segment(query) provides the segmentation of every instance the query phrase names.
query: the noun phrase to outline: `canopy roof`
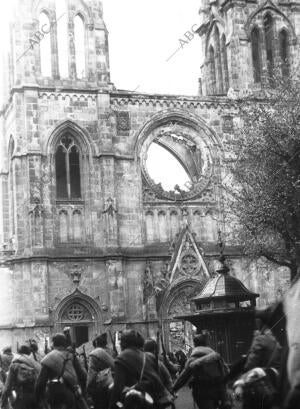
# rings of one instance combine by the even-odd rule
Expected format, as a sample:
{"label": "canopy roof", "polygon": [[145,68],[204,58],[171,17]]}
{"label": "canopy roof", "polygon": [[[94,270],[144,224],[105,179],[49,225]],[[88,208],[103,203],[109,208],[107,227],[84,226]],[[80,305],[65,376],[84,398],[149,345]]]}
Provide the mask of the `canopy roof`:
{"label": "canopy roof", "polygon": [[244,286],[240,280],[232,276],[228,272],[228,268],[225,268],[218,270],[217,275],[210,279],[208,281],[199,295],[198,295],[191,300],[195,301],[197,305],[202,302],[206,302],[211,301],[215,299],[223,299],[227,301],[243,301],[254,300],[260,295],[249,290]]}

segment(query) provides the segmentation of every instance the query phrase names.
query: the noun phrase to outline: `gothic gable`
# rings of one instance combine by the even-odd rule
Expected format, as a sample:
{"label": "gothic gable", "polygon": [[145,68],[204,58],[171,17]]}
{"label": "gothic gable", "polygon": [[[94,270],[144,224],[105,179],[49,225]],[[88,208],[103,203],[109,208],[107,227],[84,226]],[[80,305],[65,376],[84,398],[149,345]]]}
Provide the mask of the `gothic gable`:
{"label": "gothic gable", "polygon": [[183,278],[197,278],[198,280],[207,279],[210,277],[207,267],[203,258],[203,253],[201,248],[199,248],[195,240],[194,234],[192,232],[189,226],[190,225],[186,225],[178,236],[176,241],[173,245],[173,253],[171,258],[170,269],[170,282],[173,283],[173,282]]}

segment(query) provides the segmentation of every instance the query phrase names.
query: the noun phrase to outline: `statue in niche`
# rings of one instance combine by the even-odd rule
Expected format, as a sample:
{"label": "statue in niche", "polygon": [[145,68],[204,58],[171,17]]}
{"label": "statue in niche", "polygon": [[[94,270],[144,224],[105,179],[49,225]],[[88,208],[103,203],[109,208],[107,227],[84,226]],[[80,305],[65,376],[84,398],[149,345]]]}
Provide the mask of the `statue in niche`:
{"label": "statue in niche", "polygon": [[107,214],[112,217],[117,213],[116,202],[115,198],[109,197],[106,201],[103,212],[101,213],[106,214]]}
{"label": "statue in niche", "polygon": [[154,292],[156,296],[160,295],[168,286],[170,283],[170,275],[169,264],[167,261],[162,267],[160,272],[154,284]]}
{"label": "statue in niche", "polygon": [[106,201],[103,212],[105,219],[106,223],[107,235],[108,240],[116,240],[117,238],[117,220],[116,215],[117,211],[116,202],[115,198],[109,197]]}
{"label": "statue in niche", "polygon": [[146,267],[144,272],[143,283],[143,303],[145,304],[148,300],[154,293],[154,281],[151,266],[152,268],[152,264],[151,261],[147,261],[146,263]]}
{"label": "statue in niche", "polygon": [[34,196],[36,197],[33,197],[33,204],[31,204],[29,210],[28,214],[30,215],[31,213],[34,217],[38,217],[40,216],[44,213],[44,209],[42,205],[41,204],[40,198],[38,196]]}
{"label": "statue in niche", "polygon": [[117,275],[116,262],[110,260],[106,262],[107,269],[108,273],[108,278],[110,283],[112,287],[116,288],[117,284],[118,286],[117,279]]}
{"label": "statue in niche", "polygon": [[152,269],[152,265],[151,261],[147,261],[146,263],[146,267],[144,272],[143,281],[143,313],[144,319],[156,319],[157,317],[156,306],[156,299],[154,279]]}
{"label": "statue in niche", "polygon": [[117,269],[117,262],[113,260],[109,260],[106,264],[108,274],[108,278],[110,286],[110,292],[109,290],[110,298],[110,311],[112,317],[125,317],[125,293],[124,295],[125,280],[123,277],[123,273],[121,269]]}

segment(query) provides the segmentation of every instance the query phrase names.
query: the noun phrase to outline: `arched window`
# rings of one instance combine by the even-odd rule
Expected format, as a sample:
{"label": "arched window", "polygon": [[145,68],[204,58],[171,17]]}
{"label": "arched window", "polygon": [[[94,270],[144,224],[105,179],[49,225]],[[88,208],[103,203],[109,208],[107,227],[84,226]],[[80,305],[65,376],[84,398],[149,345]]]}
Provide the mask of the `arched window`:
{"label": "arched window", "polygon": [[15,143],[14,139],[12,135],[10,135],[9,143],[8,148],[8,154],[9,172],[8,179],[9,189],[8,193],[9,203],[10,225],[10,236],[11,236],[15,235],[16,231],[15,225],[17,212],[16,211],[16,201],[15,194],[16,190],[15,186],[16,182],[15,177],[15,167],[12,159],[15,152]]}
{"label": "arched window", "polygon": [[219,30],[217,26],[215,26],[214,37],[215,49],[215,53],[214,55],[215,59],[215,63],[216,83],[216,91],[219,95],[223,93],[223,80],[222,69],[221,54],[220,37]]}
{"label": "arched window", "polygon": [[68,240],[69,233],[68,232],[68,214],[66,210],[61,210],[59,213],[59,238],[61,243],[66,243]]}
{"label": "arched window", "polygon": [[209,68],[210,88],[210,94],[212,95],[216,94],[216,77],[215,58],[215,54],[214,49],[211,45],[208,52],[208,64]]}
{"label": "arched window", "polygon": [[279,33],[279,51],[281,62],[281,67],[282,75],[285,77],[289,75],[289,40],[287,31],[283,29]]}
{"label": "arched window", "polygon": [[158,214],[158,222],[159,238],[161,242],[164,242],[168,240],[167,224],[165,212],[161,211]]}
{"label": "arched window", "polygon": [[52,77],[52,70],[51,47],[50,23],[50,22],[48,17],[46,13],[42,12],[39,17],[39,28],[40,32],[44,35],[40,42],[40,67],[42,76],[48,77]]}
{"label": "arched window", "polygon": [[56,0],[56,22],[57,36],[58,58],[58,62],[59,72],[60,78],[67,78],[69,75],[68,59],[69,57],[69,43],[68,20],[68,9],[66,0]]}
{"label": "arched window", "polygon": [[263,20],[264,26],[265,39],[266,53],[267,66],[269,77],[271,78],[273,77],[274,59],[274,48],[273,27],[273,19],[272,17],[269,13],[264,16],[264,22]]}
{"label": "arched window", "polygon": [[147,241],[149,242],[153,242],[154,240],[154,216],[152,212],[150,211],[148,211],[145,216],[146,222],[146,231]]}
{"label": "arched window", "polygon": [[228,64],[227,53],[226,42],[226,38],[224,34],[223,33],[221,40],[221,56],[223,71],[223,92],[227,92],[229,88],[229,83]]}
{"label": "arched window", "polygon": [[205,216],[204,221],[204,230],[203,232],[204,240],[213,242],[216,241],[217,237],[217,224],[216,217],[209,211],[208,211]]}
{"label": "arched window", "polygon": [[203,219],[201,215],[200,211],[196,210],[193,214],[193,230],[196,234],[197,239],[200,240],[202,239],[203,223]]}
{"label": "arched window", "polygon": [[179,217],[177,211],[173,210],[170,214],[170,230],[171,238],[174,239],[179,230]]}
{"label": "arched window", "polygon": [[75,48],[75,52],[76,70],[77,78],[84,78],[86,74],[85,71],[86,70],[85,65],[85,33],[84,22],[81,16],[80,15],[76,15],[74,19],[74,30]]}
{"label": "arched window", "polygon": [[82,216],[81,211],[77,209],[77,210],[74,211],[72,215],[73,229],[73,238],[74,242],[80,242],[82,239]]}
{"label": "arched window", "polygon": [[257,83],[261,81],[261,64],[260,43],[260,34],[259,29],[255,27],[251,32],[251,42],[252,54],[253,70],[254,82]]}
{"label": "arched window", "polygon": [[66,133],[60,140],[59,144],[57,148],[55,156],[56,176],[56,186],[57,198],[66,199],[77,199],[81,197],[80,167],[80,155],[79,150],[75,143],[73,137]]}

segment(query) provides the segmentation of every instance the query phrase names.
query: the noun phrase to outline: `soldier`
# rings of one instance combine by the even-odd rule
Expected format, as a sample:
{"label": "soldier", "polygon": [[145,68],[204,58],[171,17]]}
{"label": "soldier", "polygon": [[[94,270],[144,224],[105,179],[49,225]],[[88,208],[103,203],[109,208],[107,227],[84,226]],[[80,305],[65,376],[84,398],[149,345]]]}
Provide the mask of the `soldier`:
{"label": "soldier", "polygon": [[174,392],[176,392],[188,382],[192,390],[193,397],[199,409],[214,409],[218,407],[219,401],[222,401],[223,407],[227,406],[224,380],[225,376],[225,369],[223,369],[223,362],[219,354],[209,347],[207,345],[206,337],[203,335],[196,335],[194,338],[194,348],[190,357],[186,363],[185,369],[180,374],[174,385]]}
{"label": "soldier", "polygon": [[12,348],[9,346],[3,349],[1,354],[0,355],[0,381],[4,384],[6,380],[10,365],[14,357],[13,353],[12,352]]}
{"label": "soldier", "polygon": [[96,409],[104,409],[108,407],[110,396],[110,388],[113,383],[112,372],[114,369],[114,361],[112,356],[112,352],[107,346],[107,334],[105,333],[95,338],[92,345],[96,348],[89,354],[89,360],[87,382],[87,387],[88,399],[94,403]]}
{"label": "soldier", "polygon": [[158,346],[156,341],[152,339],[149,339],[145,341],[144,347],[144,351],[153,354],[157,362],[158,368],[158,372],[160,376],[161,380],[163,384],[168,390],[168,391],[172,393],[173,389],[173,384],[171,375],[169,371],[163,362],[163,358],[158,356]]}
{"label": "soldier", "polygon": [[35,339],[29,339],[29,342],[28,340],[31,350],[31,355],[35,361],[40,362],[41,362],[42,357],[38,349],[38,345]]}
{"label": "soldier", "polygon": [[51,409],[84,409],[88,407],[82,393],[82,388],[79,384],[79,379],[82,375],[82,368],[77,358],[67,348],[68,343],[64,334],[59,333],[54,335],[52,339],[53,343],[53,350],[44,357],[41,362],[42,368],[36,384],[36,397],[39,403],[41,402],[44,396]]}
{"label": "soldier", "polygon": [[5,384],[1,402],[1,408],[7,407],[8,399],[11,395],[15,397],[14,402],[11,402],[13,409],[37,409],[38,407],[34,393],[35,382],[39,374],[41,368],[40,364],[30,357],[31,351],[30,346],[26,344],[20,346],[19,353],[13,360],[10,366],[7,378]]}
{"label": "soldier", "polygon": [[[144,408],[148,405],[154,404],[153,408],[160,409],[168,407],[173,405],[173,397],[162,383],[157,370],[156,358],[152,354],[144,353],[142,350],[144,343],[143,337],[136,330],[126,330],[122,333],[121,340],[121,354],[115,359],[115,371],[114,384],[109,407],[112,409],[119,406],[119,402],[123,402],[125,409],[140,408]],[[127,392],[124,397],[124,392],[127,388]]]}

